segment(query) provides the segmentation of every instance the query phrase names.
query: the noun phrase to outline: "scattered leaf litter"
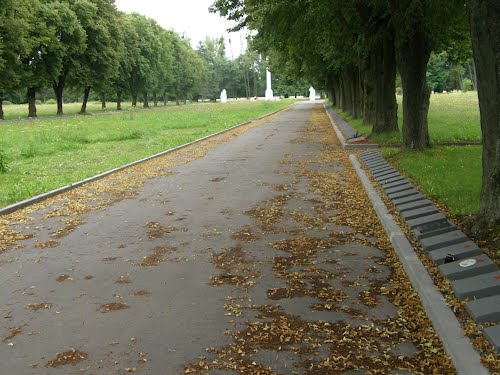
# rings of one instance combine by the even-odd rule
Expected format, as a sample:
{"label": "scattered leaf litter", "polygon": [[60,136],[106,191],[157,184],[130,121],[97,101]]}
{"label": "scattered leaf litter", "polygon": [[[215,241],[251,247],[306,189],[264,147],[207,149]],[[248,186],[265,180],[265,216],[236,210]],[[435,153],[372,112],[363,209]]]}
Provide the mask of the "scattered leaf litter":
{"label": "scattered leaf litter", "polygon": [[23,332],[23,327],[17,327],[12,329],[11,330],[7,335],[6,335],[2,341],[2,342],[6,343],[13,339],[14,337]]}
{"label": "scattered leaf litter", "polygon": [[[183,372],[203,374],[218,370],[236,371],[240,373],[275,374],[271,369],[259,364],[258,353],[263,350],[292,353],[298,358],[292,371],[307,374],[330,374],[359,371],[374,374],[385,374],[394,371],[408,371],[412,373],[456,373],[423,309],[387,239],[373,209],[348,160],[348,155],[338,147],[338,142],[322,108],[313,111],[309,125],[293,143],[309,143],[320,137],[322,146],[319,163],[335,163],[341,166],[338,173],[327,173],[307,170],[307,165],[318,161],[294,162],[285,159],[280,165],[296,167],[295,178],[307,178],[312,191],[321,196],[321,200],[310,199],[317,217],[295,212],[292,218],[312,227],[330,224],[349,227],[349,231],[331,233],[327,238],[307,237],[297,231],[285,231],[277,226],[288,213],[285,206],[291,196],[286,194],[264,202],[246,214],[256,219],[261,230],[268,233],[285,233],[298,238],[288,238],[269,245],[276,250],[284,251],[284,255],[274,257],[273,267],[276,277],[285,281],[287,286],[268,289],[267,296],[271,301],[308,296],[320,301],[309,306],[316,311],[340,311],[350,315],[352,320],[329,322],[304,320],[300,317],[288,314],[278,305],[269,305],[244,307],[234,299],[226,300],[224,307],[226,316],[245,319],[244,310],[257,310],[257,319],[246,321],[244,330],[231,331],[232,343],[222,348],[207,348],[208,355],[186,366]],[[375,265],[366,270],[363,290],[354,295],[354,306],[377,307],[382,295],[398,308],[396,316],[385,319],[368,319],[363,311],[343,304],[351,299],[344,291],[331,286],[329,281],[339,277],[345,287],[361,288],[361,280],[342,280],[346,270],[339,258],[327,259],[326,264],[334,266],[336,270],[325,270],[317,262],[317,256],[332,248],[346,244],[355,244],[373,247],[386,253],[386,258],[373,258],[374,262],[391,270],[390,276],[381,280],[374,278],[378,271]],[[223,269],[228,277],[237,274],[240,265],[231,256],[214,258],[214,267]],[[406,343],[414,343],[415,352],[406,356],[398,353],[397,346]],[[357,254],[346,251],[336,256],[356,258]],[[356,318],[366,323],[353,325],[349,323]],[[243,260],[246,256],[241,250],[234,252]]]}
{"label": "scattered leaf litter", "polygon": [[168,254],[174,253],[177,249],[176,247],[172,247],[168,246],[166,247],[156,247],[151,255],[144,257],[142,261],[139,265],[143,267],[149,267],[158,266],[161,262],[165,260],[164,257]]}
{"label": "scattered leaf litter", "polygon": [[130,307],[126,304],[122,303],[107,303],[109,304],[104,304],[100,306],[99,305],[98,311],[102,312],[100,313],[105,313],[122,310],[127,309]]}
{"label": "scattered leaf litter", "polygon": [[30,309],[34,311],[49,309],[53,308],[53,304],[44,302],[45,303],[31,303],[27,305],[26,304],[26,308]]}
{"label": "scattered leaf litter", "polygon": [[56,367],[69,365],[74,366],[83,361],[88,360],[88,354],[75,349],[71,349],[67,351],[60,353],[56,353],[56,358],[48,362],[45,367],[57,368]]}

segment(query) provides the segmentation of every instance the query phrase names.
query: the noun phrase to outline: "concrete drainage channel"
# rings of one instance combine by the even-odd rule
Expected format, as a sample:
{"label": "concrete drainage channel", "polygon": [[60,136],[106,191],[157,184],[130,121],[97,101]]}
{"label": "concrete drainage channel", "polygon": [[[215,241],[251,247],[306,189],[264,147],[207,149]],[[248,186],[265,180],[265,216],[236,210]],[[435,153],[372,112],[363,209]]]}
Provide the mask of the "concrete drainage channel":
{"label": "concrete drainage channel", "polygon": [[[414,233],[431,260],[438,265],[441,274],[452,281],[453,290],[458,299],[467,301],[465,306],[476,323],[500,323],[500,272],[497,266],[487,255],[483,254],[477,245],[473,242],[451,222],[427,199],[383,158],[375,152],[364,152],[360,155],[366,167],[370,172],[392,202],[408,226]],[[500,353],[500,324],[484,328],[484,335],[492,345],[497,353]]]}
{"label": "concrete drainage channel", "polygon": [[[376,151],[366,151],[360,154],[361,159],[408,225],[443,275],[451,280],[455,295],[461,300],[467,299],[466,308],[476,323],[490,323],[497,324],[483,329],[485,336],[493,347],[496,353],[500,352],[500,273],[495,263],[474,243],[447,218]],[[350,159],[357,173],[412,284],[418,293],[436,331],[440,337],[459,374],[490,374],[482,364],[480,358],[467,337],[463,335],[462,328],[455,315],[446,303],[406,237],[397,225],[360,165],[356,156],[351,154]],[[345,150],[376,149],[379,145],[363,143],[354,144],[350,142],[359,140],[356,132],[329,107],[325,104],[325,110],[342,145]]]}

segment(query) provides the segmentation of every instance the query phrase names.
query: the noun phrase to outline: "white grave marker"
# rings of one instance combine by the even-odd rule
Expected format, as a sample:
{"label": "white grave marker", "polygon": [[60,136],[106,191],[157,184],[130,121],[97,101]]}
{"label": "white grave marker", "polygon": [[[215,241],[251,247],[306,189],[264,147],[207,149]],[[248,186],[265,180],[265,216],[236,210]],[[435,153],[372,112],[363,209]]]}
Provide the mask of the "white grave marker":
{"label": "white grave marker", "polygon": [[223,89],[220,95],[220,99],[221,103],[226,103],[227,101],[227,93],[226,89]]}

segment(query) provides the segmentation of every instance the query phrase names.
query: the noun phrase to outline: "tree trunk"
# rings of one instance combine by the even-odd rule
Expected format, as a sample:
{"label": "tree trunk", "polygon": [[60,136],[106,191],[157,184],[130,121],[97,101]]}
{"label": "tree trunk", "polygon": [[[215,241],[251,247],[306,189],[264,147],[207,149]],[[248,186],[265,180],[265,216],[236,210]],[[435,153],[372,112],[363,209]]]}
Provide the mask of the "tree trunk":
{"label": "tree trunk", "polygon": [[380,49],[380,45],[377,45],[372,51],[362,64],[363,80],[364,91],[363,89],[364,100],[363,121],[375,127],[377,116],[376,110],[377,90],[378,70],[380,69],[382,52]]}
{"label": "tree trunk", "polygon": [[427,85],[426,78],[426,70],[431,50],[430,45],[424,30],[415,30],[411,38],[407,38],[403,37],[405,41],[396,47],[396,55],[399,69],[401,76],[403,92],[403,148],[410,150],[421,150],[429,147],[428,122],[428,114],[430,95],[431,91]]}
{"label": "tree trunk", "polygon": [[254,67],[253,71],[253,75],[254,93],[254,97],[257,98],[258,96],[258,88],[257,77],[257,73]]}
{"label": "tree trunk", "polygon": [[358,107],[359,103],[358,99],[359,91],[357,75],[353,66],[349,66],[343,69],[342,77],[345,97],[344,104],[345,110],[351,117],[356,118],[358,117],[359,109]]}
{"label": "tree trunk", "polygon": [[157,107],[158,106],[158,102],[157,93],[155,92],[154,91],[153,96],[154,107]]}
{"label": "tree trunk", "polygon": [[3,102],[4,99],[3,92],[0,92],[0,120],[3,120],[4,119]]}
{"label": "tree trunk", "polygon": [[101,97],[101,110],[104,111],[106,110],[106,99],[104,94],[102,94]]}
{"label": "tree trunk", "polygon": [[471,38],[476,69],[483,151],[482,162],[483,171],[482,180],[482,188],[480,200],[480,209],[481,221],[489,226],[500,225],[500,29],[497,24],[500,17],[500,3],[496,0],[467,0],[471,31]]}
{"label": "tree trunk", "polygon": [[179,95],[176,95],[176,105],[179,106],[180,104]]}
{"label": "tree trunk", "polygon": [[84,96],[81,108],[80,114],[86,114],[87,105],[91,89],[91,87],[89,86],[85,88],[84,92]]}
{"label": "tree trunk", "polygon": [[336,106],[339,107],[341,106],[341,92],[340,79],[337,75],[333,77],[333,82],[332,80],[333,86],[334,94]]}
{"label": "tree trunk", "polygon": [[167,95],[164,91],[163,96],[163,103],[165,107],[167,104]]}
{"label": "tree trunk", "polygon": [[61,74],[56,81],[53,82],[53,89],[56,97],[57,105],[57,115],[63,115],[63,95],[65,84],[65,78],[66,78],[64,74]]}
{"label": "tree trunk", "polygon": [[117,93],[117,111],[121,111],[122,109],[121,102],[122,104],[122,93],[123,92],[119,91]]}
{"label": "tree trunk", "polygon": [[398,131],[397,114],[397,104],[395,92],[396,90],[396,61],[394,45],[394,40],[391,38],[385,38],[380,47],[380,54],[376,63],[377,71],[375,86],[375,119],[372,130],[373,134],[389,133]]}
{"label": "tree trunk", "polygon": [[132,107],[134,107],[134,109],[137,105],[137,97],[138,97],[137,93],[133,93],[132,96]]}
{"label": "tree trunk", "polygon": [[143,108],[150,108],[149,103],[148,94],[146,91],[144,94],[144,99]]}
{"label": "tree trunk", "polygon": [[471,81],[473,84],[474,91],[477,91],[477,81],[476,66],[474,60],[475,59],[471,59],[470,68]]}
{"label": "tree trunk", "polygon": [[36,89],[34,88],[28,88],[27,92],[28,106],[28,117],[37,117],[36,100]]}

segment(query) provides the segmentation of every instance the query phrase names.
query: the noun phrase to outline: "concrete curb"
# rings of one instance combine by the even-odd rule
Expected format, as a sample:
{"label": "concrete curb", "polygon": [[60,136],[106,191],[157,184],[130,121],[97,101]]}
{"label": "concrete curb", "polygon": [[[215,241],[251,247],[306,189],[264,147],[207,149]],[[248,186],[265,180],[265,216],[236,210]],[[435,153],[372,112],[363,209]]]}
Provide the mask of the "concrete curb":
{"label": "concrete curb", "polygon": [[437,289],[427,271],[416,254],[410,243],[398,226],[382,200],[361,167],[355,155],[350,154],[350,160],[355,169],[393,246],[402,264],[405,271],[418,294],[435,330],[440,338],[456,369],[458,374],[468,375],[472,374],[476,375],[491,374],[481,363],[481,359],[468,338],[463,335],[461,326],[455,315],[447,305],[442,295]]}
{"label": "concrete curb", "polygon": [[296,104],[293,104],[282,109],[270,113],[255,119],[250,120],[232,127],[210,135],[159,153],[122,166],[102,173],[54,190],[36,196],[13,204],[0,209],[0,216],[5,215],[26,207],[40,202],[55,196],[69,191],[105,177],[125,169],[168,154],[195,144],[231,131],[255,121],[263,119],[285,110]]}
{"label": "concrete curb", "polygon": [[343,134],[340,130],[335,122],[335,121],[332,116],[329,112],[327,106],[325,102],[323,102],[323,105],[325,109],[325,111],[337,135],[337,136],[341,143],[344,150],[367,149],[376,149],[380,148],[378,144],[353,144],[347,143]]}

